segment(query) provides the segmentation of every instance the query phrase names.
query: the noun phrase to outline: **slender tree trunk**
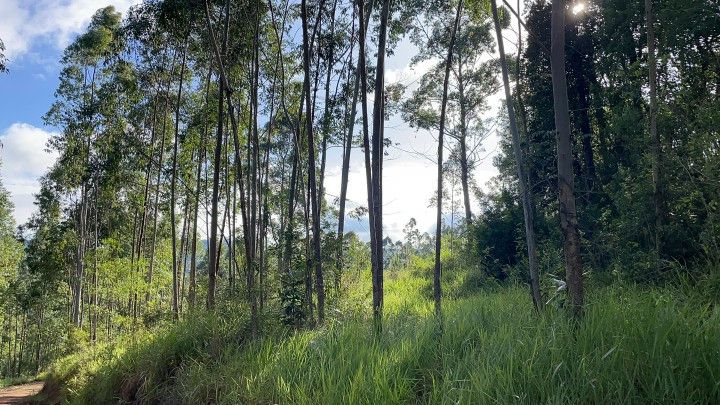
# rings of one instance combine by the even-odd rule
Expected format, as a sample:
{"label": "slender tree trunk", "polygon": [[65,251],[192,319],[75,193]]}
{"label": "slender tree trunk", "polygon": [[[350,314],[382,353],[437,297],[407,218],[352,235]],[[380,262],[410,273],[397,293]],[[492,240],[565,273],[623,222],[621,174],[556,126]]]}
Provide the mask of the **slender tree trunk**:
{"label": "slender tree trunk", "polygon": [[[195,308],[196,301],[197,287],[196,275],[197,269],[197,250],[199,203],[200,197],[202,173],[202,167],[205,160],[205,143],[207,136],[207,120],[204,124],[203,134],[203,138],[199,145],[200,149],[196,174],[196,188],[194,198],[192,233],[190,268],[190,276],[189,295],[188,299],[191,310]],[[210,84],[213,69],[209,68],[206,83],[206,89],[205,100],[206,106],[209,102]]]}
{"label": "slender tree trunk", "polygon": [[172,295],[172,304],[173,318],[179,320],[179,307],[178,264],[176,225],[176,199],[177,167],[178,149],[180,140],[179,137],[179,125],[183,78],[185,71],[185,66],[187,50],[187,42],[183,51],[175,112],[175,133],[173,145],[172,171],[171,175],[170,206],[170,213],[172,248],[172,280],[173,284]]}
{"label": "slender tree trunk", "polygon": [[250,265],[247,270],[248,298],[251,310],[251,331],[254,336],[257,332],[259,327],[258,310],[257,289],[255,277],[258,270],[258,263],[255,259],[258,255],[258,249],[260,236],[258,231],[261,227],[259,226],[262,197],[262,185],[259,173],[260,165],[258,122],[259,98],[258,94],[260,70],[259,51],[260,43],[259,39],[260,27],[259,2],[255,2],[254,9],[255,19],[253,69],[253,84],[251,93],[252,97],[251,103],[253,107],[252,109],[253,147],[252,181],[251,216],[250,226],[251,232],[251,245],[250,250],[252,253]]}
{"label": "slender tree trunk", "polygon": [[460,135],[458,142],[460,151],[459,155],[460,171],[460,178],[463,195],[464,208],[465,212],[465,226],[471,225],[472,219],[472,211],[470,203],[469,176],[469,170],[467,151],[467,109],[465,93],[465,78],[463,74],[463,69],[462,50],[457,48],[458,72],[458,87],[460,110],[459,118],[460,122]]}
{"label": "slender tree trunk", "polygon": [[[343,149],[341,169],[341,182],[339,202],[337,238],[337,274],[335,282],[335,287],[339,293],[340,283],[340,279],[344,265],[344,230],[346,210],[347,189],[348,185],[350,160],[351,155],[356,107],[355,105],[351,106],[352,112],[349,119],[345,118],[349,128],[343,139]],[[358,89],[356,85],[353,92],[353,104],[357,103]]]}
{"label": "slender tree trunk", "polygon": [[[306,113],[306,132],[308,147],[308,186],[310,190],[310,204],[313,226],[313,263],[315,271],[315,285],[317,297],[318,323],[321,324],[324,322],[324,306],[325,296],[321,258],[320,218],[319,209],[318,192],[316,184],[315,155],[315,144],[313,130],[312,109],[310,97],[306,97],[305,101]],[[303,24],[303,62],[305,73],[304,87],[306,94],[310,94],[310,39],[308,34],[307,15],[307,7],[306,0],[302,0],[301,9]]]}
{"label": "slender tree trunk", "polygon": [[362,0],[358,0],[358,20],[360,24],[359,35],[359,57],[358,62],[360,74],[361,94],[362,128],[363,133],[362,137],[364,157],[368,205],[369,227],[371,250],[371,271],[373,290],[373,313],[375,324],[375,328],[379,330],[381,323],[381,313],[375,299],[377,295],[376,276],[380,271],[377,267],[378,261],[376,260],[378,245],[375,221],[373,175],[371,163],[371,153],[368,124],[369,118],[367,106],[367,73],[365,44],[366,36],[366,25],[364,5]]}
{"label": "slender tree trunk", "polygon": [[26,338],[26,333],[27,313],[23,310],[22,319],[22,323],[20,329],[19,340],[19,349],[17,355],[17,360],[15,372],[15,375],[18,376],[21,374],[23,359],[23,355],[25,346]]}
{"label": "slender tree trunk", "polygon": [[[143,196],[143,208],[140,225],[137,233],[137,237],[133,245],[134,273],[139,273],[141,269],[140,260],[143,255],[143,243],[148,214],[150,207],[149,195],[150,191],[152,175],[152,170],[157,130],[157,106],[158,102],[157,97],[153,103],[153,116],[151,126],[151,137],[149,147],[148,161],[145,173],[145,186]],[[133,290],[132,302],[136,303],[138,299],[137,286]],[[135,238],[135,231],[132,236]],[[149,298],[146,294],[146,301]]]}
{"label": "slender tree trunk", "polygon": [[[146,278],[147,290],[145,297],[145,303],[149,302],[150,294],[150,288],[152,281],[155,262],[155,253],[158,229],[157,231],[158,221],[160,184],[164,159],[166,137],[167,119],[167,109],[169,102],[169,96],[171,83],[175,67],[177,53],[175,52],[169,77],[168,78],[164,95],[165,101],[162,114],[161,139],[160,147],[158,153],[157,173],[154,200],[153,232],[152,241],[150,248],[150,261]],[[137,300],[135,298],[133,308],[133,324],[137,317]],[[152,160],[152,156],[149,158]]]}
{"label": "slender tree trunk", "polygon": [[[293,221],[295,206],[298,158],[300,125],[299,118],[296,123],[291,117],[286,104],[285,81],[285,68],[282,47],[287,10],[286,8],[283,18],[281,27],[279,30],[272,5],[272,1],[268,1],[269,8],[272,21],[272,26],[278,39],[278,61],[280,73],[280,104],[288,121],[295,122],[293,136],[291,143],[291,157],[292,155],[290,186],[288,189],[288,198],[287,213],[284,222],[281,214],[281,230],[280,234],[283,246],[279,250],[279,265],[283,270],[286,276],[290,279],[292,275],[292,271],[291,267],[292,261]],[[302,116],[304,91],[302,91],[299,106],[298,118]]]}
{"label": "slender tree trunk", "polygon": [[267,192],[268,188],[267,177],[263,186],[264,192],[263,190],[262,210],[262,214],[260,217],[260,230],[258,270],[259,279],[258,294],[257,299],[260,312],[264,309],[266,298],[267,268],[267,246],[268,242],[267,227],[269,212],[268,213],[269,206]]}
{"label": "slender tree trunk", "polygon": [[[272,4],[272,0],[268,2],[273,29],[278,39],[278,60],[280,79],[280,104],[288,121],[295,123],[293,126],[293,136],[291,142],[291,157],[292,155],[290,186],[288,189],[288,195],[287,214],[281,211],[280,230],[279,234],[282,242],[278,241],[278,264],[287,278],[288,282],[292,283],[292,254],[293,228],[294,224],[293,220],[295,207],[298,155],[297,153],[299,146],[298,142],[300,129],[300,122],[293,120],[288,110],[286,102],[285,67],[282,49],[283,39],[287,14],[287,6],[284,12],[281,26],[278,30],[278,24],[275,18],[275,13]],[[299,105],[298,117],[302,116],[304,92],[301,91],[301,99]],[[283,171],[283,185],[284,183],[284,169]]]}
{"label": "slender tree trunk", "polygon": [[[183,211],[182,224],[180,242],[180,252],[177,263],[178,273],[178,296],[177,300],[178,304],[178,315],[182,314],[183,310],[183,301],[185,297],[185,278],[187,271],[187,259],[189,246],[190,218],[190,211],[192,192],[190,188],[186,187],[185,199]],[[191,154],[191,162],[195,155],[194,150]]]}
{"label": "slender tree trunk", "polygon": [[648,50],[649,92],[650,101],[649,110],[649,132],[651,140],[652,149],[652,167],[653,195],[655,230],[655,250],[659,261],[661,251],[662,229],[662,203],[660,171],[661,155],[661,149],[660,138],[657,129],[657,88],[656,45],[654,25],[654,16],[652,8],[652,0],[645,0],[646,25]]}
{"label": "slender tree trunk", "polygon": [[443,163],[443,149],[445,125],[448,95],[448,90],[453,54],[457,32],[462,11],[463,2],[460,0],[458,4],[447,55],[445,63],[445,68],[441,106],[438,141],[437,186],[437,199],[435,249],[435,259],[433,283],[435,310],[437,316],[441,316],[441,252],[442,230],[442,215],[443,181],[442,171]]}
{"label": "slender tree trunk", "polygon": [[218,245],[218,224],[220,175],[222,158],[221,157],[223,138],[224,107],[223,100],[224,84],[222,80],[219,80],[218,107],[218,126],[215,139],[214,162],[213,172],[211,210],[210,239],[208,253],[208,286],[207,307],[212,310],[215,305],[215,292],[216,288],[217,260],[216,256]]}
{"label": "slender tree trunk", "polygon": [[15,323],[15,327],[13,343],[12,356],[12,366],[10,369],[10,374],[15,375],[15,371],[17,366],[17,357],[18,359],[17,351],[19,339],[19,315],[16,313],[14,317]]}
{"label": "slender tree trunk", "polygon": [[559,198],[559,213],[564,240],[564,249],[566,272],[566,280],[571,303],[572,312],[575,317],[581,316],[583,307],[582,269],[580,257],[580,241],[576,208],[575,204],[573,162],[565,65],[565,0],[552,0],[551,32],[551,63],[555,120],[557,135]]}
{"label": "slender tree trunk", "polygon": [[539,283],[539,276],[537,256],[537,249],[534,226],[534,216],[532,198],[532,192],[528,184],[525,162],[520,144],[520,138],[519,136],[510,88],[508,68],[504,50],[504,46],[500,24],[497,9],[496,0],[491,0],[492,10],[499,51],[506,101],[510,130],[512,137],[512,144],[514,153],[523,208],[530,277],[531,281],[531,293],[536,310],[542,309],[542,301]]}
{"label": "slender tree trunk", "polygon": [[332,72],[335,63],[334,56],[335,17],[337,0],[334,0],[330,15],[330,36],[332,39],[328,51],[326,76],[325,85],[325,103],[324,108],[322,129],[323,135],[321,145],[321,158],[319,188],[319,198],[320,208],[322,211],[322,202],[324,201],[325,191],[324,185],[327,156],[327,150],[330,127],[330,115],[332,102],[330,96]]}
{"label": "slender tree trunk", "polygon": [[[348,129],[344,145],[343,157],[341,173],[341,185],[339,206],[338,229],[338,272],[342,271],[344,264],[344,241],[344,230],[349,171],[354,130],[357,111],[357,107],[361,77],[365,77],[364,73],[365,69],[364,62],[362,68],[360,66],[360,61],[358,60],[354,83],[350,116],[348,118]],[[359,24],[358,39],[364,41],[364,37],[367,30],[367,20]],[[372,0],[368,7],[367,17],[371,14],[374,3]],[[364,13],[358,13],[359,18],[367,18],[362,16]],[[352,45],[351,46],[350,53],[352,58]],[[361,3],[360,7],[365,7]],[[360,73],[361,68],[363,74]],[[352,59],[350,65],[352,66]]]}
{"label": "slender tree trunk", "polygon": [[36,352],[35,355],[35,364],[36,366],[35,373],[38,374],[42,368],[42,348],[45,343],[42,331],[42,327],[44,322],[44,305],[40,304],[39,313],[37,328]]}
{"label": "slender tree trunk", "polygon": [[79,327],[81,324],[81,311],[80,311],[82,292],[82,280],[84,276],[84,267],[85,245],[84,241],[85,235],[87,202],[86,191],[86,186],[83,184],[81,192],[81,198],[80,211],[78,214],[79,220],[78,235],[79,239],[78,242],[75,277],[74,283],[72,309],[73,324]]}
{"label": "slender tree trunk", "polygon": [[99,281],[98,268],[98,259],[97,255],[99,243],[98,226],[98,218],[97,195],[95,201],[95,218],[94,241],[94,250],[93,275],[92,279],[93,287],[91,307],[93,311],[91,322],[91,342],[95,343],[97,339],[98,309],[98,285]]}
{"label": "slender tree trunk", "polygon": [[385,59],[390,0],[385,0],[383,4],[380,19],[376,70],[373,115],[372,160],[372,178],[374,222],[372,231],[375,235],[376,250],[374,255],[376,272],[373,277],[373,310],[376,329],[380,330],[382,322],[383,294],[383,232],[382,209],[382,157],[383,159],[385,101],[384,82]]}
{"label": "slender tree trunk", "polygon": [[[143,211],[136,241],[133,247],[135,254],[135,267],[134,272],[138,273],[141,271],[140,264],[140,260],[143,255],[143,250],[145,238],[145,233],[148,215],[150,209],[149,194],[151,185],[152,169],[154,161],[155,145],[158,129],[157,113],[161,89],[157,89],[157,93],[153,98],[153,110],[151,124],[151,134],[149,148],[148,160],[145,173],[145,186],[143,196]],[[163,111],[163,119],[164,119],[168,101],[167,95],[172,77],[172,73],[167,81],[167,88],[165,93]],[[133,290],[132,300],[135,309],[134,314],[134,320],[135,320],[138,297],[137,286]],[[163,58],[162,66],[165,67],[169,47],[166,46]],[[149,293],[146,293],[145,302],[149,301]],[[176,55],[173,55],[173,60],[172,65],[174,65]],[[160,152],[162,154],[162,147]]]}
{"label": "slender tree trunk", "polygon": [[287,275],[292,277],[292,244],[294,237],[294,222],[295,200],[296,196],[299,158],[299,135],[296,131],[293,137],[292,150],[292,164],[290,182],[288,190],[288,204],[287,223],[284,238],[284,262],[283,264]]}
{"label": "slender tree trunk", "polygon": [[270,153],[272,137],[274,129],[275,111],[276,104],[275,99],[276,90],[278,75],[278,70],[281,66],[282,38],[278,37],[278,52],[275,62],[270,93],[270,104],[268,120],[268,126],[263,167],[262,173],[263,177],[262,192],[263,199],[262,204],[262,210],[260,232],[259,273],[259,308],[261,312],[264,308],[266,300],[267,289],[266,286],[268,257],[269,255],[267,251],[268,243],[267,229],[270,220],[269,201],[268,195],[270,192],[269,182],[270,174]]}
{"label": "slender tree trunk", "polygon": [[[230,12],[229,8],[230,4],[229,0],[225,4],[225,21],[222,47],[222,51],[218,48],[212,28],[208,1],[206,0],[205,5],[206,21],[211,38],[220,73],[219,81],[218,104],[218,126],[215,144],[214,159],[213,184],[211,210],[211,229],[210,242],[208,252],[208,288],[207,307],[214,310],[215,304],[215,300],[217,269],[218,233],[217,231],[218,221],[219,180],[222,161],[222,157],[221,159],[223,139],[224,107],[223,102],[226,97],[230,101],[228,90],[226,87],[228,83],[223,64],[223,57],[225,53],[228,39],[229,17]],[[230,118],[234,120],[232,108],[228,104]],[[242,172],[238,172],[238,177],[242,177]],[[234,153],[239,154],[237,150]]]}
{"label": "slender tree trunk", "polygon": [[467,135],[461,135],[459,142],[460,154],[459,158],[461,171],[460,174],[461,185],[463,196],[465,220],[465,224],[468,225],[472,223],[472,212],[470,199],[469,182],[469,168],[467,154]]}
{"label": "slender tree trunk", "polygon": [[339,277],[344,266],[343,261],[344,245],[344,230],[346,210],[346,204],[350,162],[354,129],[354,124],[356,112],[356,107],[359,88],[357,79],[355,83],[353,94],[351,110],[350,116],[346,118],[348,129],[343,140],[343,150],[341,172],[341,183],[339,200],[338,223],[337,237],[338,239],[337,265],[338,276],[336,279],[336,289],[339,289]]}
{"label": "slender tree trunk", "polygon": [[[210,15],[209,2],[205,1],[205,9],[206,21],[211,40],[213,50],[218,65],[221,83],[222,83],[233,133],[233,148],[235,157],[234,161],[236,173],[236,180],[238,183],[240,199],[240,207],[243,231],[243,238],[246,255],[246,259],[248,271],[254,267],[254,257],[251,245],[252,233],[248,223],[248,214],[244,184],[244,172],[242,166],[242,160],[240,155],[239,132],[237,120],[232,102],[232,89],[229,84],[221,52],[217,44],[213,30]],[[229,19],[226,15],[225,24],[225,32],[223,44],[223,53],[226,47]],[[228,16],[230,3],[229,0],[225,3]],[[218,156],[218,161],[220,153],[216,151]]]}
{"label": "slender tree trunk", "polygon": [[231,220],[230,245],[230,256],[228,260],[229,270],[229,287],[232,294],[235,291],[236,277],[235,273],[240,271],[235,261],[236,253],[235,246],[237,239],[236,231],[237,227],[236,219],[237,213],[237,183],[232,181],[232,198],[231,200],[228,192],[228,201],[231,201],[232,213]]}
{"label": "slender tree trunk", "polygon": [[[84,275],[84,263],[87,233],[88,197],[88,180],[83,178],[81,189],[81,198],[79,218],[78,237],[79,238],[76,262],[76,267],[75,282],[72,308],[73,322],[75,326],[82,327],[82,311],[81,307],[83,290],[82,286]],[[92,135],[92,117],[90,117],[90,122],[86,123],[88,131],[85,146],[85,167],[89,169],[90,162]],[[95,85],[95,77],[96,67],[93,67],[90,89],[90,101],[94,101]],[[84,83],[84,93],[86,88]]]}
{"label": "slender tree trunk", "polygon": [[310,196],[310,189],[306,187],[305,189],[301,183],[300,189],[304,188],[303,195],[304,224],[305,236],[305,299],[307,310],[308,322],[311,326],[315,323],[314,318],[314,313],[315,311],[313,299],[312,270],[311,250],[310,243],[310,210],[309,206]]}
{"label": "slender tree trunk", "polygon": [[301,138],[301,124],[304,101],[307,96],[303,88],[301,94],[294,134],[293,133],[292,152],[292,166],[288,199],[288,208],[287,225],[284,237],[285,238],[284,257],[286,273],[288,276],[292,276],[292,259],[293,254],[292,243],[294,239],[294,219],[295,203],[297,199],[298,179],[300,168],[299,169],[301,154]]}

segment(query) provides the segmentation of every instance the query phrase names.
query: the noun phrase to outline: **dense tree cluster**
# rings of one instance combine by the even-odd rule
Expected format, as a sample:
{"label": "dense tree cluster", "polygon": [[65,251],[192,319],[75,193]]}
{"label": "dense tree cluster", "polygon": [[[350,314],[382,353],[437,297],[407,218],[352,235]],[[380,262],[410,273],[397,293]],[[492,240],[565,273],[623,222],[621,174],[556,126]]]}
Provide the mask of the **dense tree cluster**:
{"label": "dense tree cluster", "polygon": [[[705,1],[690,2],[658,1],[648,3],[604,1],[576,13],[566,12],[566,62],[573,160],[584,269],[593,278],[606,282],[619,277],[642,283],[664,282],[680,273],[702,275],[713,269],[719,258],[715,240],[717,236],[717,154],[719,93],[718,88],[718,8]],[[527,157],[527,174],[535,204],[536,230],[543,255],[553,256],[562,237],[558,232],[558,217],[554,109],[552,104],[550,23],[552,12],[549,2],[532,2],[523,21],[528,34],[520,59],[516,105],[524,114],[520,124],[523,149]],[[481,240],[489,241],[487,261],[497,260],[512,265],[522,257],[502,258],[507,246],[501,239],[488,239],[494,230],[487,225],[510,227],[517,222],[516,209],[505,195],[505,191],[512,193],[517,180],[514,158],[506,151],[496,160],[501,173],[496,185],[499,191],[482,197],[492,209],[484,217],[488,224],[477,229]],[[551,266],[541,270],[555,274],[560,269]],[[547,257],[545,263],[559,263],[557,259]],[[509,151],[508,140],[503,147]]]}

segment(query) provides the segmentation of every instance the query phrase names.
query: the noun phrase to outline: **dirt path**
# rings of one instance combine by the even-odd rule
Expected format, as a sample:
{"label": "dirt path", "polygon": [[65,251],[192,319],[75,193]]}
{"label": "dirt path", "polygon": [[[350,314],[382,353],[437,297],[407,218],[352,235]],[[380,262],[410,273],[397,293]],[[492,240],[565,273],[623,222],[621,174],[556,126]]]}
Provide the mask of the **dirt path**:
{"label": "dirt path", "polygon": [[37,394],[43,388],[43,382],[35,382],[19,385],[9,387],[0,389],[0,405],[13,404],[23,404],[28,403],[29,398]]}

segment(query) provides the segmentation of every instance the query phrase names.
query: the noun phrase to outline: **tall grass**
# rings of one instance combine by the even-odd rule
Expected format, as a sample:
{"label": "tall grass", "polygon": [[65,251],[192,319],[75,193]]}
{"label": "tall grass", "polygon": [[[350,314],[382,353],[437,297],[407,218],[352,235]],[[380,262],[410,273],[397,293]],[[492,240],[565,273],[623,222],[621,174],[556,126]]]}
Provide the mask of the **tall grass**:
{"label": "tall grass", "polygon": [[[671,290],[643,290],[617,287],[599,290],[589,296],[584,319],[574,324],[562,310],[549,309],[540,315],[534,313],[526,290],[518,287],[445,301],[442,328],[432,312],[432,305],[422,292],[428,281],[404,271],[387,278],[386,316],[381,337],[375,337],[368,317],[345,306],[325,328],[298,332],[273,332],[258,340],[243,340],[242,319],[201,318],[186,322],[136,346],[104,363],[71,398],[80,403],[107,403],[122,400],[152,403],[288,403],[299,404],[490,403],[718,403],[720,399],[720,314],[716,308],[683,301]],[[347,299],[356,302],[367,299],[363,293]]]}

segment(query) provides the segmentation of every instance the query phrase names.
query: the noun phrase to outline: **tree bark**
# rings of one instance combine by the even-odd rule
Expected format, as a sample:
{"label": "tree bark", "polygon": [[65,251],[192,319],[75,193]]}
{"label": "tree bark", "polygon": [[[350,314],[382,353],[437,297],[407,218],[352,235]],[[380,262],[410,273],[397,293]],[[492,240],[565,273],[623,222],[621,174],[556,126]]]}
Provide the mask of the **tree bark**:
{"label": "tree bark", "polygon": [[[150,138],[148,160],[145,172],[145,183],[143,195],[143,206],[140,224],[136,235],[134,226],[133,239],[133,244],[132,265],[134,273],[140,273],[140,260],[143,255],[143,249],[147,219],[150,208],[149,195],[151,184],[153,162],[157,129],[157,118],[158,102],[159,94],[153,98],[153,112],[150,127],[151,134]],[[133,303],[136,303],[138,299],[137,287],[135,287],[132,296]]]}
{"label": "tree bark", "polygon": [[[338,271],[341,272],[344,265],[343,261],[344,255],[343,247],[346,204],[350,162],[353,137],[357,112],[357,105],[360,87],[360,80],[362,75],[360,73],[360,61],[358,60],[354,82],[352,102],[350,115],[347,120],[348,124],[348,130],[344,144],[344,148],[341,175],[341,183],[338,224]],[[372,11],[374,1],[371,1],[368,7],[368,12],[363,22],[359,24],[358,40],[360,40],[360,36],[364,36],[367,30],[368,18]],[[352,44],[350,51],[352,56]],[[352,66],[352,58],[350,63]],[[363,63],[363,71],[365,69]]]}
{"label": "tree bark", "polygon": [[376,330],[380,325],[380,318],[381,314],[378,310],[375,298],[377,294],[376,289],[376,275],[379,271],[377,267],[376,253],[378,249],[377,235],[375,231],[375,221],[374,198],[373,176],[371,164],[371,153],[368,124],[369,119],[367,105],[367,73],[365,44],[366,36],[366,29],[364,11],[364,5],[362,0],[358,0],[358,19],[360,24],[358,65],[359,69],[361,89],[362,135],[368,205],[369,228],[371,251],[371,273],[373,289],[373,313]]}
{"label": "tree bark", "polygon": [[[222,51],[218,47],[212,27],[208,1],[206,0],[205,5],[206,20],[219,70],[218,125],[214,155],[213,188],[212,197],[210,243],[208,257],[208,288],[207,307],[212,310],[215,306],[215,297],[217,270],[217,257],[218,245],[217,236],[218,214],[219,182],[223,137],[224,110],[223,105],[223,99],[226,98],[228,102],[228,114],[233,125],[233,135],[235,150],[236,164],[238,168],[237,176],[241,186],[241,192],[245,193],[242,187],[242,177],[241,162],[239,158],[239,148],[237,136],[237,127],[231,102],[229,83],[226,74],[223,59],[227,46],[228,38],[230,7],[230,1],[226,0],[225,7],[225,15]],[[242,208],[246,254],[248,249],[247,221],[244,206]],[[245,200],[243,195],[241,202]]]}
{"label": "tree bark", "polygon": [[491,4],[500,57],[501,66],[510,130],[512,138],[512,147],[515,158],[520,192],[522,200],[529,268],[531,283],[531,294],[535,309],[539,311],[542,307],[542,302],[539,283],[539,276],[537,256],[537,248],[535,236],[533,207],[532,200],[532,192],[529,186],[524,157],[521,147],[512,97],[510,90],[508,67],[505,55],[503,39],[498,14],[496,0],[491,0]]}
{"label": "tree bark", "polygon": [[662,228],[662,211],[661,206],[662,202],[660,172],[661,151],[660,138],[657,129],[657,94],[656,51],[654,23],[654,17],[652,7],[652,0],[645,0],[645,8],[648,52],[649,96],[650,100],[649,111],[649,132],[651,140],[652,149],[652,165],[653,197],[655,229],[655,250],[659,261],[661,250]]}
{"label": "tree bark", "polygon": [[460,156],[459,155],[461,173],[460,174],[461,186],[463,194],[463,199],[465,215],[465,222],[466,226],[472,224],[472,212],[470,199],[469,182],[469,168],[467,154],[467,137],[464,133],[459,140]]}
{"label": "tree bark", "polygon": [[91,326],[91,342],[94,344],[97,340],[98,309],[98,286],[99,282],[98,267],[98,256],[97,252],[99,244],[99,237],[98,226],[99,222],[98,218],[97,195],[96,193],[94,208],[95,213],[94,242],[94,253],[93,273],[92,280],[93,288],[91,302],[92,313]]}
{"label": "tree bark", "polygon": [[445,71],[443,85],[443,89],[439,127],[438,144],[437,181],[437,199],[435,249],[435,258],[433,284],[435,312],[438,317],[441,315],[441,256],[442,234],[442,209],[443,187],[443,175],[442,171],[443,163],[443,147],[448,94],[448,88],[452,63],[453,53],[459,23],[462,12],[462,0],[460,0],[458,4],[452,32],[448,50],[447,58],[445,62]]}
{"label": "tree bark", "polygon": [[[82,281],[84,274],[85,241],[86,237],[87,213],[88,209],[87,207],[88,179],[83,179],[81,187],[81,194],[80,211],[78,215],[78,242],[76,262],[75,280],[73,286],[73,298],[71,310],[73,325],[80,327],[82,323],[81,305],[82,297]],[[87,140],[84,145],[86,149],[85,152],[86,167],[88,167],[90,162],[91,146],[91,133],[87,133]],[[92,88],[90,97],[92,102],[94,95],[95,69],[93,69],[92,81],[91,88]],[[88,127],[93,126],[89,122]],[[84,86],[83,91],[86,91]]]}
{"label": "tree bark", "polygon": [[[155,254],[157,235],[159,204],[160,184],[161,180],[164,157],[166,137],[167,119],[166,114],[169,101],[169,96],[171,81],[175,67],[176,55],[174,55],[170,75],[166,84],[165,99],[162,116],[161,139],[160,147],[158,153],[158,157],[156,183],[153,207],[154,205],[153,220],[153,231],[152,242],[150,246],[150,260],[146,276],[147,290],[145,298],[146,305],[150,298],[150,288],[153,276],[155,260]],[[133,322],[137,317],[137,299],[135,299],[133,306]],[[152,156],[149,158],[152,160]]]}
{"label": "tree bark", "polygon": [[183,78],[185,71],[185,66],[187,51],[187,40],[183,51],[175,111],[175,133],[173,145],[172,171],[171,176],[170,205],[170,214],[172,246],[172,280],[173,284],[172,295],[172,303],[173,319],[179,320],[179,296],[178,273],[178,267],[176,216],[176,198],[177,168],[177,164],[179,141],[179,125]]}
{"label": "tree bark", "polygon": [[467,109],[465,95],[465,85],[462,66],[462,54],[460,49],[457,50],[458,68],[458,91],[460,100],[460,135],[458,140],[460,151],[459,155],[460,171],[460,176],[465,213],[465,226],[471,225],[472,220],[472,211],[470,203],[469,178],[469,169],[467,153]]}
{"label": "tree bark", "polygon": [[582,315],[583,303],[582,267],[580,256],[580,240],[574,190],[573,160],[565,65],[565,0],[552,0],[551,32],[551,64],[555,123],[557,134],[557,159],[559,191],[559,214],[564,240],[564,250],[566,273],[566,280],[570,301],[572,313],[576,318]]}
{"label": "tree bark", "polygon": [[224,107],[223,102],[224,82],[219,79],[218,108],[218,126],[215,139],[214,160],[212,187],[211,212],[210,237],[208,253],[208,286],[207,307],[212,310],[215,305],[215,297],[217,266],[216,267],[217,260],[216,255],[218,243],[218,216],[219,184],[221,165],[221,156],[223,140]]}
{"label": "tree bark", "polygon": [[[315,285],[317,297],[318,323],[321,324],[324,322],[324,303],[325,299],[321,257],[320,222],[318,192],[316,184],[315,155],[315,144],[313,130],[312,109],[310,97],[306,97],[305,101],[306,113],[306,132],[308,147],[308,186],[310,190],[310,205],[312,218],[313,236],[313,263],[315,271]],[[307,7],[306,0],[302,0],[301,6],[303,37],[303,62],[305,74],[304,83],[305,93],[310,95],[310,40],[308,32],[307,15]]]}
{"label": "tree bark", "polygon": [[[355,84],[353,90],[352,104],[350,107],[351,113],[344,118],[348,129],[343,138],[343,149],[341,169],[341,180],[339,202],[337,239],[338,243],[337,262],[336,290],[340,289],[340,276],[344,267],[343,260],[344,247],[343,247],[347,192],[350,162],[354,129],[354,125],[357,109],[356,105],[357,103],[359,87],[359,75],[355,74]],[[351,58],[350,64],[352,67],[352,45],[350,50]],[[347,105],[346,110],[347,115]]]}
{"label": "tree bark", "polygon": [[320,169],[319,192],[319,200],[321,210],[325,194],[324,182],[327,157],[327,150],[330,127],[330,113],[331,101],[330,94],[332,73],[332,69],[335,63],[334,56],[335,15],[336,13],[337,0],[334,0],[332,10],[331,8],[330,33],[332,39],[328,51],[326,76],[325,85],[325,101],[323,117],[323,123],[322,127],[323,135],[321,145],[321,160]]}
{"label": "tree bark", "polygon": [[[200,150],[198,156],[198,161],[196,175],[196,188],[194,198],[192,233],[190,268],[190,280],[188,296],[189,306],[192,311],[195,307],[196,302],[197,284],[196,278],[197,268],[197,247],[199,204],[202,179],[202,167],[205,160],[205,143],[207,136],[207,121],[204,122],[203,137],[200,143]],[[213,69],[209,68],[206,83],[205,104],[209,103],[210,83]]]}
{"label": "tree bark", "polygon": [[312,276],[312,268],[310,256],[310,214],[309,202],[310,200],[310,190],[301,184],[299,189],[303,189],[304,228],[305,234],[305,270],[304,274],[305,286],[305,300],[308,319],[308,323],[313,326],[314,322],[314,312]]}
{"label": "tree bark", "polygon": [[374,222],[371,230],[375,235],[376,248],[374,253],[375,271],[373,278],[373,312],[376,328],[380,331],[382,320],[383,296],[383,245],[382,196],[382,170],[384,122],[384,106],[385,102],[384,81],[385,59],[390,0],[385,0],[381,11],[380,20],[375,81],[373,115],[372,160],[372,196],[373,202],[371,208],[374,212]]}

